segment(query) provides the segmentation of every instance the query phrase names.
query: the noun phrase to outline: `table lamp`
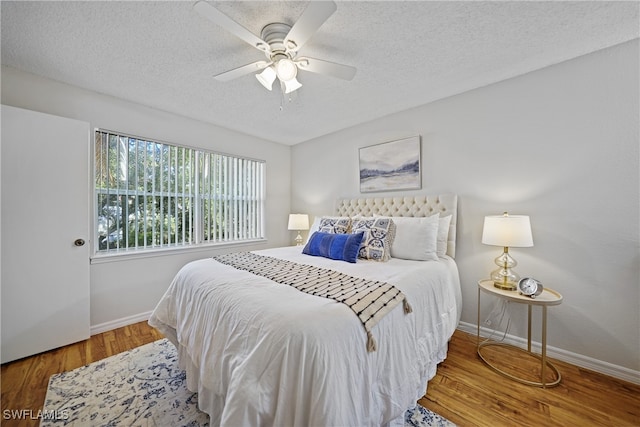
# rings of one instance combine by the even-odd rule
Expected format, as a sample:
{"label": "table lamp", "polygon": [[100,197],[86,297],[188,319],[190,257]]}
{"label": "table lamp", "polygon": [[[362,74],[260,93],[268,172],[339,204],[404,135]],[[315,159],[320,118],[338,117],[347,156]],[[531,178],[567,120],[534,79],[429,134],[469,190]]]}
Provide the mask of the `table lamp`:
{"label": "table lamp", "polygon": [[288,222],[288,230],[293,230],[298,231],[297,235],[295,239],[296,245],[298,246],[302,245],[303,240],[300,231],[309,229],[309,220],[307,214],[290,214]]}
{"label": "table lamp", "polygon": [[506,290],[516,290],[517,284],[520,279],[519,275],[512,270],[518,263],[509,255],[509,247],[529,247],[533,246],[533,242],[529,216],[521,215],[510,215],[506,212],[502,215],[486,216],[484,222],[482,241],[483,244],[498,246],[502,246],[504,249],[503,253],[495,259],[495,263],[499,268],[491,273],[490,277],[493,281],[495,287]]}

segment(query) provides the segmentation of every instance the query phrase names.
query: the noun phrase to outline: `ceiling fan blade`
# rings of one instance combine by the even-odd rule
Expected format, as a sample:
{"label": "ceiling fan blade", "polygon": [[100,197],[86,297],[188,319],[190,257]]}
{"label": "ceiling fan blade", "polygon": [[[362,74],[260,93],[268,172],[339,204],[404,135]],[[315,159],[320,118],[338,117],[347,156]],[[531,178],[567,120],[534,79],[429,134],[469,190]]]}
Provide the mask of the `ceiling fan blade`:
{"label": "ceiling fan blade", "polygon": [[284,44],[288,50],[294,52],[301,48],[331,15],[336,11],[337,7],[333,1],[310,1],[307,7],[300,17],[290,30],[285,39]]}
{"label": "ceiling fan blade", "polygon": [[250,73],[259,71],[267,67],[272,62],[264,61],[258,61],[251,63],[231,70],[215,75],[214,78],[219,81],[226,82],[242,76],[246,75]]}
{"label": "ceiling fan blade", "polygon": [[210,4],[202,0],[196,2],[193,7],[195,11],[212,22],[238,37],[259,50],[266,52],[270,52],[270,46],[266,42],[226,15]]}
{"label": "ceiling fan blade", "polygon": [[354,67],[323,60],[306,57],[300,57],[294,61],[301,70],[327,75],[346,80],[352,80],[356,73],[357,69]]}

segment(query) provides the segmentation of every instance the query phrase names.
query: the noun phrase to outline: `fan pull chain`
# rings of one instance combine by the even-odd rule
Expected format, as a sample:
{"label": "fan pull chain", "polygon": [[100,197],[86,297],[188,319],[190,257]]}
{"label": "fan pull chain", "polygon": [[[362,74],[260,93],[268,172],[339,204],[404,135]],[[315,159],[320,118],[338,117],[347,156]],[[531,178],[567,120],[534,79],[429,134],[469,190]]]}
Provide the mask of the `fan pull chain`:
{"label": "fan pull chain", "polygon": [[284,94],[285,96],[284,89],[284,83],[281,82],[280,102],[280,106],[279,108],[281,112],[284,111]]}
{"label": "fan pull chain", "polygon": [[[295,92],[292,92],[288,94],[285,93],[285,86],[283,82],[281,82],[280,103],[279,109],[280,111],[284,111],[284,109],[286,102],[291,103],[294,101],[293,97]],[[288,99],[284,98],[288,97]]]}

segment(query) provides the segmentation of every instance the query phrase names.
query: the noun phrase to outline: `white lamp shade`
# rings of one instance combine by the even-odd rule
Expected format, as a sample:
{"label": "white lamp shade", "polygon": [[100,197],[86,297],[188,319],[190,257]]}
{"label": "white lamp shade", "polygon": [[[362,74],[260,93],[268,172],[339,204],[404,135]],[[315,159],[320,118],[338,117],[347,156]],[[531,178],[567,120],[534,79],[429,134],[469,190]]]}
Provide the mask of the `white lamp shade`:
{"label": "white lamp shade", "polygon": [[533,246],[533,242],[529,216],[521,215],[509,215],[505,213],[504,215],[486,216],[484,222],[482,241],[483,244],[506,247],[529,247]]}
{"label": "white lamp shade", "polygon": [[276,73],[272,66],[268,66],[270,67],[265,68],[262,72],[256,75],[257,80],[266,88],[269,90],[272,90],[272,86],[274,81],[276,77]]}
{"label": "white lamp shade", "polygon": [[309,230],[309,219],[307,214],[290,214],[288,224],[288,230]]}
{"label": "white lamp shade", "polygon": [[287,94],[296,90],[303,86],[302,85],[295,77],[293,79],[286,81],[284,81],[285,89],[285,93]]}

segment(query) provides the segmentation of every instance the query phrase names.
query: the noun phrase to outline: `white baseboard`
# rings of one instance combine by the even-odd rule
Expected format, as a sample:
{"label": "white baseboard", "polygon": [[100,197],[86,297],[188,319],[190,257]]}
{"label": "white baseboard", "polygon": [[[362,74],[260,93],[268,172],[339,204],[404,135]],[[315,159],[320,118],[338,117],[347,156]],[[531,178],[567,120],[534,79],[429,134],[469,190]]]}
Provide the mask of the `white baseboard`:
{"label": "white baseboard", "polygon": [[90,329],[90,335],[94,335],[115,329],[133,324],[139,322],[148,320],[152,312],[151,310],[147,312],[138,314],[95,325],[92,325]]}
{"label": "white baseboard", "polygon": [[[547,356],[574,365],[616,378],[636,384],[640,384],[640,371],[636,371],[606,362],[594,359],[589,357],[550,346],[547,346]],[[513,335],[507,334],[504,339],[505,343],[515,345],[522,348],[526,348],[527,340]],[[457,329],[475,336],[477,333],[477,325],[464,322],[460,322]],[[491,334],[493,330],[482,327],[480,328],[481,336],[487,336]],[[541,346],[540,342],[532,342],[532,351],[540,352]],[[502,335],[502,332],[496,335]]]}

